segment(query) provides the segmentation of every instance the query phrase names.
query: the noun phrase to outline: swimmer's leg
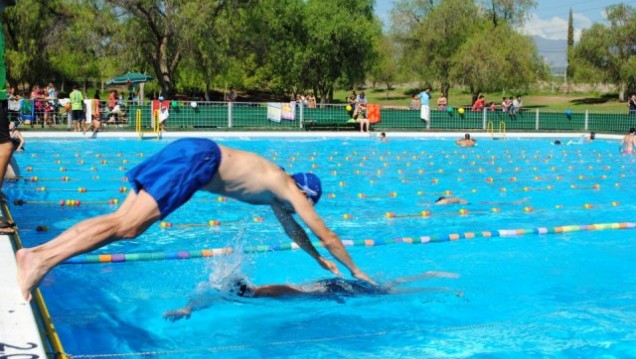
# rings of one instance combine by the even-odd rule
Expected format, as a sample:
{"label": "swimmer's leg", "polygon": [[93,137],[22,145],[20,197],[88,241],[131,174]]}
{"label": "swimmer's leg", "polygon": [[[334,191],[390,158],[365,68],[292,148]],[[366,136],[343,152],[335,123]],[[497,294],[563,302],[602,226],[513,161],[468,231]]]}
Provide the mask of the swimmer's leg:
{"label": "swimmer's leg", "polygon": [[444,287],[420,287],[418,288],[403,288],[395,289],[391,291],[391,294],[402,294],[423,293],[447,292],[452,292],[454,288]]}
{"label": "swimmer's leg", "polygon": [[399,278],[382,286],[390,288],[401,284],[423,280],[433,278],[445,278],[456,279],[460,277],[460,275],[456,273],[451,272],[433,271],[429,271],[424,273],[416,275]]}
{"label": "swimmer's leg", "polygon": [[145,190],[140,190],[138,194],[132,191],[116,212],[87,219],[75,225],[52,240],[36,247],[20,249],[16,254],[16,258],[18,269],[18,280],[23,296],[28,302],[31,298],[31,292],[38,284],[45,274],[58,264],[73,256],[99,248],[119,239],[134,238],[145,231],[150,225],[160,218],[160,212],[156,202]]}

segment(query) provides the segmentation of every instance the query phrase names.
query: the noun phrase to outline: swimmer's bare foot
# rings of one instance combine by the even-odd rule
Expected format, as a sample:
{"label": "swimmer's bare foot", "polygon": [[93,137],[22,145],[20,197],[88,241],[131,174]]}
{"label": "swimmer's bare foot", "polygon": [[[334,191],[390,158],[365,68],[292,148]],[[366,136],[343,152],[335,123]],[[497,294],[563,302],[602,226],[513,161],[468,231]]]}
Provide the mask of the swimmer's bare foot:
{"label": "swimmer's bare foot", "polygon": [[40,264],[35,256],[30,249],[21,249],[16,253],[17,271],[17,276],[18,284],[20,287],[23,298],[28,302],[32,299],[32,291],[38,284],[44,275],[46,274],[46,270],[42,269]]}

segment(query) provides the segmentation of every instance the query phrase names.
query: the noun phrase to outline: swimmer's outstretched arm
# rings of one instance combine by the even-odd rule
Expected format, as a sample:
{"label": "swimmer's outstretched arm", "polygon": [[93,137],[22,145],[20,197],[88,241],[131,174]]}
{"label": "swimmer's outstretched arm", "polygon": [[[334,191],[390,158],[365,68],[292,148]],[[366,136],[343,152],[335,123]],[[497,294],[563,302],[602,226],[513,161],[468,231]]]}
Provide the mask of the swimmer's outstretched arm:
{"label": "swimmer's outstretched arm", "polygon": [[254,287],[254,297],[275,297],[288,296],[309,294],[312,292],[305,291],[297,287],[292,285],[280,284],[273,284],[271,285],[266,285],[258,286]]}
{"label": "swimmer's outstretched arm", "polygon": [[200,294],[190,300],[187,305],[181,308],[174,310],[167,311],[163,314],[163,318],[170,321],[174,322],[181,319],[189,319],[192,312],[210,307],[213,303],[211,295]]}
{"label": "swimmer's outstretched arm", "polygon": [[[338,236],[325,225],[322,219],[318,216],[310,203],[303,196],[299,199],[294,199],[293,205],[296,212],[310,229],[320,240],[323,245],[330,253],[334,257],[342,264],[348,268],[352,275],[356,278],[367,282],[373,285],[377,285],[370,277],[356,266]],[[324,268],[338,276],[342,275],[335,263],[320,255],[310,240],[306,232],[294,219],[290,213],[275,203],[272,208],[275,215],[283,227],[287,235],[292,239]]]}
{"label": "swimmer's outstretched arm", "polygon": [[[164,319],[174,322],[184,318],[189,319],[192,313],[192,312],[208,308],[213,305],[213,296],[203,293],[193,298],[183,307],[178,309],[166,311],[163,315]],[[304,290],[292,285],[282,284],[274,284],[270,285],[256,286],[252,288],[254,294],[253,297],[276,297],[313,294],[313,292]]]}

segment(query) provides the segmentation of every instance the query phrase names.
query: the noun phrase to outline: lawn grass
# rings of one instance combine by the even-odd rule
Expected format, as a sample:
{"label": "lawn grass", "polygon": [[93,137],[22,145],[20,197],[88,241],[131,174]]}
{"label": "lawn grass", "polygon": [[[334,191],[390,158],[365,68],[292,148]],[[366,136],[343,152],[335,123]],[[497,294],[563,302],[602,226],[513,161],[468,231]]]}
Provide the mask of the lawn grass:
{"label": "lawn grass", "polygon": [[[549,91],[532,91],[526,94],[521,94],[525,108],[537,109],[548,112],[562,112],[569,110],[576,112],[583,112],[587,110],[591,112],[621,113],[627,111],[627,102],[618,102],[618,95],[614,93],[606,94],[593,93],[587,92],[564,94],[554,94]],[[383,106],[399,106],[406,107],[410,104],[411,94],[416,93],[418,89],[410,88],[395,88],[388,91],[384,88],[368,88],[364,90],[369,103],[377,103]],[[460,90],[451,89],[448,99],[451,107],[470,107],[472,103],[471,95]],[[500,105],[504,94],[500,93],[484,93],[486,102],[494,101],[496,105]],[[342,104],[350,91],[338,90],[334,94],[334,102]],[[438,92],[432,91],[431,105],[435,105],[439,96]],[[517,95],[505,93],[507,97]]]}

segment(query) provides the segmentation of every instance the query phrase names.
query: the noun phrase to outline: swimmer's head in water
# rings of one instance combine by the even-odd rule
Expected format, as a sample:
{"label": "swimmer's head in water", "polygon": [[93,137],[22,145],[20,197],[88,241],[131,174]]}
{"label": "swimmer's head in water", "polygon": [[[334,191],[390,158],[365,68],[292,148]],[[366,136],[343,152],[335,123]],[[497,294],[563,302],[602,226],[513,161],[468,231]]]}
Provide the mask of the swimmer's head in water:
{"label": "swimmer's head in water", "polygon": [[439,197],[435,202],[435,203],[439,203],[441,201],[445,199],[445,197],[443,196]]}
{"label": "swimmer's head in water", "polygon": [[466,133],[468,134],[465,134],[465,139],[469,140],[470,138],[470,134]]}
{"label": "swimmer's head in water", "polygon": [[633,126],[631,129],[630,127],[629,133],[632,134],[636,133],[636,130]]}
{"label": "swimmer's head in water", "polygon": [[254,296],[254,292],[253,288],[244,280],[239,278],[238,279],[234,279],[230,284],[229,291],[230,292],[242,297],[252,297]]}
{"label": "swimmer's head in water", "polygon": [[561,141],[559,140],[557,140],[555,141],[554,142],[555,145],[560,145],[561,143]]}
{"label": "swimmer's head in water", "polygon": [[593,139],[591,140],[595,139],[595,132],[590,132],[590,139]]}
{"label": "swimmer's head in water", "polygon": [[322,193],[321,182],[318,176],[312,173],[297,173],[291,176],[295,181],[298,188],[303,191],[308,199],[315,205],[317,204],[320,198]]}

